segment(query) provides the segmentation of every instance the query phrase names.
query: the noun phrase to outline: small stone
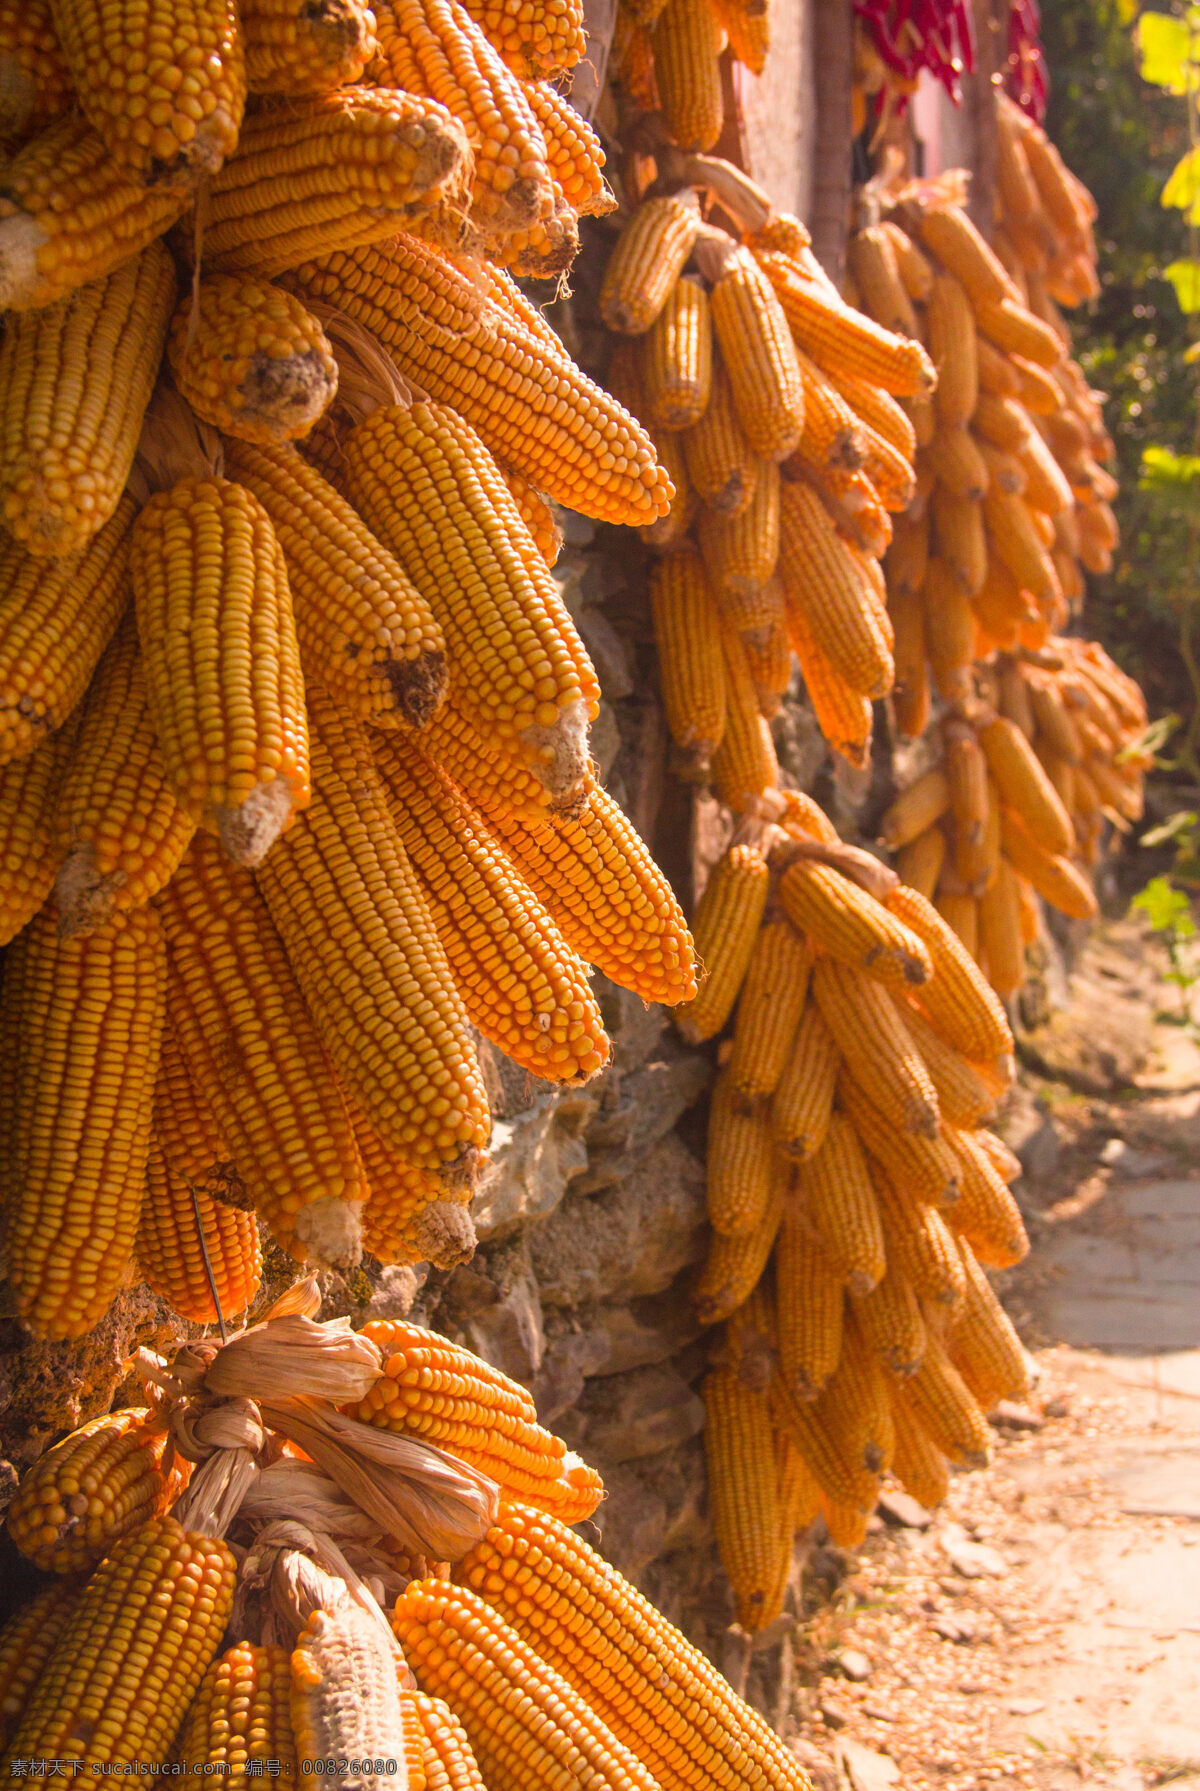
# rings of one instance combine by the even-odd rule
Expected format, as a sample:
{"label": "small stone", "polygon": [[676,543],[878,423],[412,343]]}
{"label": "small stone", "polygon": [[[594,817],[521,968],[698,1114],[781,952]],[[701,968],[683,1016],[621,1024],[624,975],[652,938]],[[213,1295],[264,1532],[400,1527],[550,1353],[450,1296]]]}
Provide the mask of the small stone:
{"label": "small stone", "polygon": [[867,1701],[862,1706],[863,1713],[871,1720],[891,1723],[896,1720],[895,1714],[881,1705]]}
{"label": "small stone", "polygon": [[936,1634],[949,1642],[962,1645],[973,1640],[977,1631],[976,1620],[970,1612],[945,1612],[937,1616],[931,1626]]}
{"label": "small stone", "polygon": [[1024,1432],[1035,1432],[1043,1428],[1045,1420],[1042,1415],[1028,1407],[1008,1400],[1001,1400],[989,1415],[989,1422],[995,1427]]}
{"label": "small stone", "polygon": [[1108,1140],[1099,1153],[1099,1160],[1103,1165],[1112,1166],[1117,1165],[1127,1153],[1129,1148],[1124,1139],[1115,1137]]}
{"label": "small stone", "polygon": [[1068,1416],[1071,1408],[1068,1400],[1060,1395],[1052,1397],[1044,1402],[1042,1409],[1043,1416],[1048,1419],[1061,1419]]}
{"label": "small stone", "polygon": [[844,1677],[858,1684],[868,1679],[873,1671],[873,1663],[864,1652],[854,1649],[844,1649],[838,1657],[838,1666]]}
{"label": "small stone", "polygon": [[853,1791],[887,1791],[901,1779],[900,1769],[896,1762],[853,1741],[846,1739],[839,1741],[838,1751],[841,1764]]}
{"label": "small stone", "polygon": [[1012,1699],[1007,1706],[1008,1714],[1015,1716],[1030,1716],[1042,1712],[1046,1707],[1044,1701],[1029,1697]]}
{"label": "small stone", "polygon": [[958,1683],[957,1690],[961,1695],[970,1696],[984,1693],[987,1689],[982,1682],[975,1680],[963,1680]]}
{"label": "small stone", "polygon": [[888,1487],[879,1495],[878,1510],[887,1522],[910,1529],[923,1530],[928,1528],[933,1521],[932,1514],[913,1497],[899,1488]]}
{"label": "small stone", "polygon": [[854,1712],[852,1707],[833,1697],[828,1695],[821,1698],[818,1709],[826,1727],[832,1730],[839,1730],[847,1725],[853,1718]]}
{"label": "small stone", "polygon": [[1007,1565],[1002,1555],[990,1546],[971,1541],[959,1525],[946,1525],[941,1537],[942,1546],[956,1572],[966,1579],[976,1579],[984,1577],[1003,1577],[1007,1572]]}
{"label": "small stone", "polygon": [[789,1744],[790,1751],[806,1773],[815,1791],[838,1791],[839,1779],[836,1763],[812,1744],[802,1739],[796,1739]]}

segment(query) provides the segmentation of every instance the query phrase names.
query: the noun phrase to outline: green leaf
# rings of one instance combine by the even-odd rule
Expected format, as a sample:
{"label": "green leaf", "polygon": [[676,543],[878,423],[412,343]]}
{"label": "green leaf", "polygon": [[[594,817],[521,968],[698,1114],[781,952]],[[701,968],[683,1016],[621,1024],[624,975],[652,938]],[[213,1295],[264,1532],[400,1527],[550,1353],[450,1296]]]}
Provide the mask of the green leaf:
{"label": "green leaf", "polygon": [[1161,196],[1161,204],[1165,207],[1176,207],[1186,211],[1200,196],[1200,147],[1189,150],[1176,165],[1168,179]]}
{"label": "green leaf", "polygon": [[1145,914],[1149,924],[1155,931],[1187,936],[1194,931],[1188,897],[1173,886],[1167,877],[1161,876],[1151,880],[1131,901],[1131,909]]}
{"label": "green leaf", "polygon": [[1200,479],[1200,456],[1180,455],[1165,447],[1154,445],[1143,449],[1139,481],[1140,489],[1147,490],[1190,484]]}
{"label": "green leaf", "polygon": [[1195,811],[1179,811],[1157,826],[1149,830],[1141,836],[1139,843],[1143,847],[1152,848],[1175,841],[1191,829],[1195,828],[1199,817]]}
{"label": "green leaf", "polygon": [[1200,312],[1200,261],[1189,259],[1173,261],[1163,271],[1162,277],[1168,280],[1172,285],[1181,309],[1186,315]]}
{"label": "green leaf", "polygon": [[1146,81],[1176,95],[1186,95],[1189,86],[1192,39],[1187,23],[1164,13],[1146,12],[1138,19],[1134,35],[1140,59],[1141,74]]}

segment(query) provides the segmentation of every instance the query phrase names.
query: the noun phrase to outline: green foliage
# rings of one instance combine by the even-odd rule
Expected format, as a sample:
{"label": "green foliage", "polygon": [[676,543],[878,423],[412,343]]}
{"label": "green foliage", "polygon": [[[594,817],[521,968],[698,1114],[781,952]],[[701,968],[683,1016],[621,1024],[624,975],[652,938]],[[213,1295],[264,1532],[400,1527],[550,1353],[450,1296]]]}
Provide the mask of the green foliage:
{"label": "green foliage", "polygon": [[1200,980],[1200,969],[1193,944],[1197,931],[1188,896],[1164,875],[1151,880],[1131,901],[1131,911],[1144,914],[1151,928],[1158,934],[1166,948],[1170,967],[1163,980],[1180,989],[1180,1013],[1162,1016],[1199,1032],[1191,1013],[1191,992]]}

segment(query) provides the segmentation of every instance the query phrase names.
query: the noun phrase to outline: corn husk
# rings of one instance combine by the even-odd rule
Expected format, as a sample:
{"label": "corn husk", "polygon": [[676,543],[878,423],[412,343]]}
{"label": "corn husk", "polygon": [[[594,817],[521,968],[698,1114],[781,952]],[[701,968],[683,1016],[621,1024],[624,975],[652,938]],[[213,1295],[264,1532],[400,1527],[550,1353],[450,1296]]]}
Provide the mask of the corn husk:
{"label": "corn husk", "polygon": [[457,1561],[475,1545],[495,1520],[499,1507],[499,1488],[491,1479],[433,1445],[378,1429],[308,1399],[289,1401],[264,1400],[260,1403],[265,1423],[297,1444],[388,1535],[394,1537],[407,1552],[439,1560]]}
{"label": "corn husk", "polygon": [[264,1324],[278,1318],[295,1314],[314,1319],[320,1311],[321,1295],[318,1279],[314,1273],[295,1281],[255,1322]]}
{"label": "corn husk", "polygon": [[897,873],[865,850],[842,843],[796,839],[789,836],[773,848],[771,855],[772,867],[781,870],[800,859],[816,862],[829,866],[857,884],[878,901],[884,902],[900,883]]}
{"label": "corn husk", "polygon": [[327,1535],[292,1519],[268,1524],[247,1554],[239,1576],[245,1585],[265,1588],[278,1637],[289,1646],[314,1610],[335,1611],[348,1604],[354,1604],[376,1625],[400,1671],[405,1671],[403,1654],[381,1605],[335,1542]]}
{"label": "corn husk", "polygon": [[339,1404],[363,1398],[378,1379],[382,1370],[382,1353],[370,1339],[351,1330],[348,1317],[319,1323],[298,1312],[273,1318],[234,1337],[216,1353],[204,1376],[204,1392],[215,1397],[257,1396],[266,1393],[279,1400],[305,1395]]}
{"label": "corn husk", "polygon": [[172,1413],[172,1435],[177,1452],[186,1459],[201,1463],[171,1511],[182,1527],[216,1537],[224,1536],[238,1513],[244,1496],[259,1471],[254,1458],[264,1445],[264,1433],[257,1407],[246,1398],[204,1408],[185,1401]]}

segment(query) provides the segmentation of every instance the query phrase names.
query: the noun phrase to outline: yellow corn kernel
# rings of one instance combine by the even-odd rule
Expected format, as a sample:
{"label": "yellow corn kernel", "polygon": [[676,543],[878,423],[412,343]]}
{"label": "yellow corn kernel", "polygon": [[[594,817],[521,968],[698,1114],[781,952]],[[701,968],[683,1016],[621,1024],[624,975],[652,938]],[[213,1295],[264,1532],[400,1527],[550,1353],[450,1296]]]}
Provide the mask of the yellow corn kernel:
{"label": "yellow corn kernel", "polygon": [[634,524],[648,523],[669,509],[671,485],[656,463],[650,438],[617,403],[580,372],[564,351],[535,336],[524,317],[498,303],[480,283],[413,238],[401,237],[347,254],[335,254],[297,269],[295,289],[335,306],[369,328],[405,376],[421,386],[437,402],[451,406],[474,429],[499,461],[523,474],[555,500],[598,519]]}
{"label": "yellow corn kernel", "polygon": [[168,0],[151,0],[133,13],[108,8],[97,0],[52,0],[54,22],[82,112],[102,138],[108,152],[129,177],[150,185],[190,187],[215,174],[237,146],[246,94],[246,76],[241,33],[233,0],[194,0],[183,13]]}
{"label": "yellow corn kernel", "polygon": [[851,685],[815,639],[806,612],[794,603],[788,606],[787,623],[790,643],[796,656],[818,727],[830,748],[857,769],[865,769],[869,763],[873,721],[871,698]]}
{"label": "yellow corn kernel", "polygon": [[177,310],[170,332],[169,359],[178,389],[203,422],[251,442],[276,443],[304,436],[333,401],[337,384],[337,367],[330,344],[318,320],[292,295],[251,276],[213,274],[204,278]]}
{"label": "yellow corn kernel", "polygon": [[562,548],[563,535],[550,504],[522,475],[499,465],[498,470],[529,533],[540,556],[548,567],[554,567]]}
{"label": "yellow corn kernel", "polygon": [[754,805],[754,800],[779,786],[779,768],[769,725],[760,712],[758,692],[755,685],[746,648],[731,622],[721,615],[721,642],[726,674],[726,723],[722,739],[712,756],[712,779],[719,799],[737,812]]}
{"label": "yellow corn kernel", "polygon": [[67,110],[72,100],[71,84],[54,27],[50,0],[5,0],[0,9],[0,139],[7,154]]}
{"label": "yellow corn kernel", "polygon": [[556,812],[580,813],[588,808],[594,788],[590,773],[582,790],[566,802],[556,802],[528,764],[493,734],[487,739],[455,703],[452,695],[421,734],[422,749],[445,771],[467,799],[485,816],[493,830],[499,823],[517,821],[535,824],[545,822]]}
{"label": "yellow corn kernel", "polygon": [[863,1341],[879,1358],[891,1374],[903,1380],[916,1371],[924,1355],[926,1335],[920,1307],[911,1283],[893,1254],[889,1258],[886,1271],[881,1281],[863,1297],[854,1298],[855,1317]]}
{"label": "yellow corn kernel", "polygon": [[773,1183],[773,1139],[767,1118],[743,1109],[726,1074],[720,1075],[711,1098],[707,1146],[707,1206],[709,1222],[717,1233],[728,1237],[748,1234],[757,1230],[771,1202]]}
{"label": "yellow corn kernel", "polygon": [[683,445],[689,478],[698,496],[708,509],[732,516],[740,514],[751,503],[761,461],[749,446],[737,417],[731,384],[723,365],[718,361],[713,371],[708,405],[700,419],[684,434]]}
{"label": "yellow corn kernel", "polygon": [[83,1587],[74,1577],[45,1584],[32,1598],[14,1611],[0,1628],[0,1749],[4,1748],[24,1712],[30,1694],[73,1619]]}
{"label": "yellow corn kernel", "polygon": [[686,550],[660,558],[652,569],[650,595],[663,699],[672,738],[691,776],[702,775],[725,730],[726,686],[720,623],[699,554]]}
{"label": "yellow corn kernel", "polygon": [[472,219],[483,228],[499,232],[527,229],[536,219],[548,217],[553,207],[552,183],[542,131],[517,78],[508,69],[468,11],[455,0],[382,0],[375,7],[379,50],[367,73],[382,86],[423,93],[442,104],[464,126],[474,157],[470,207]]}
{"label": "yellow corn kernel", "polygon": [[785,919],[768,920],[758,931],[740,992],[733,1042],[727,1064],[728,1080],[739,1101],[757,1106],[772,1095],[789,1068],[798,1045],[796,1035],[805,1010],[811,967],[811,952]]}
{"label": "yellow corn kernel", "polygon": [[549,1512],[570,1524],[589,1516],[604,1495],[600,1477],[536,1421],[536,1409],[528,1392],[461,1346],[405,1321],[369,1321],[362,1332],[378,1345],[385,1359],[381,1376],[362,1400],[344,1408],[351,1416],[382,1429],[415,1436],[450,1451],[492,1478],[510,1495]]}
{"label": "yellow corn kernel", "polygon": [[809,276],[791,255],[773,250],[756,251],[756,257],[778,296],[797,344],[829,375],[846,371],[881,387],[884,391],[902,396],[933,390],[937,375],[922,345],[916,341],[896,336],[842,302],[827,285]]}
{"label": "yellow corn kernel", "polygon": [[968,1244],[960,1245],[967,1286],[964,1308],[945,1338],[948,1355],[982,1411],[990,1411],[1002,1399],[1021,1399],[1029,1393],[1029,1375],[1025,1355],[1016,1332]]}
{"label": "yellow corn kernel", "polygon": [[184,1530],[173,1518],[160,1515],[126,1536],[93,1574],[78,1605],[69,1634],[59,1642],[12,1737],[12,1755],[101,1765],[127,1762],[151,1767],[165,1761],[182,1719],[219,1645],[231,1610],[236,1576],[235,1557],[222,1540]]}
{"label": "yellow corn kernel", "polygon": [[180,804],[198,821],[218,830],[226,851],[240,864],[258,864],[310,794],[304,690],[284,560],[268,515],[251,492],[225,479],[188,477],[150,499],[139,514],[131,540],[130,567],[151,712],[166,767]]}
{"label": "yellow corn kernel", "polygon": [[977,1404],[934,1333],[930,1332],[921,1366],[904,1384],[904,1400],[916,1424],[939,1452],[964,1468],[981,1468],[987,1466],[991,1458],[991,1439],[986,1421]]}
{"label": "yellow corn kernel", "polygon": [[464,1728],[445,1702],[414,1689],[404,1693],[406,1711],[411,1709],[419,1737],[424,1775],[425,1791],[487,1791]]}
{"label": "yellow corn kernel", "polygon": [[726,256],[710,295],[712,322],[729,377],[738,418],[751,448],[770,459],[783,460],[796,450],[804,424],[804,384],[787,319],[768,278],[748,251],[736,248]]}
{"label": "yellow corn kernel", "polygon": [[363,1216],[363,1245],[381,1264],[429,1262],[448,1270],[469,1259],[475,1249],[475,1233],[467,1208],[472,1191],[469,1185],[449,1189],[436,1175],[404,1161],[368,1124],[349,1098],[345,1096],[367,1185],[367,1202]]}
{"label": "yellow corn kernel", "polygon": [[809,1000],[796,1031],[786,1066],[772,1098],[771,1121],[774,1137],[785,1155],[801,1163],[818,1151],[829,1128],[841,1054],[815,1000]]}
{"label": "yellow corn kernel", "polygon": [[1027,880],[1044,900],[1072,918],[1088,920],[1095,919],[1099,911],[1093,889],[1083,873],[1065,855],[1052,853],[1035,837],[1019,814],[1005,806],[1001,812],[1001,842],[1004,855],[1016,872]]}
{"label": "yellow corn kernel", "polygon": [[827,1261],[851,1295],[864,1296],[882,1279],[885,1268],[884,1236],[871,1178],[854,1129],[842,1113],[833,1113],[820,1148],[807,1160],[801,1179],[801,1210],[814,1228]]}
{"label": "yellow corn kernel", "polygon": [[569,946],[613,980],[649,1000],[672,1006],[691,1000],[696,988],[696,965],[692,940],[670,886],[618,804],[606,791],[593,789],[583,814],[554,816],[532,826],[494,813],[490,824],[519,871],[552,914]]}
{"label": "yellow corn kernel", "polygon": [[573,213],[578,216],[600,216],[614,209],[616,201],[604,177],[605,155],[599,139],[591,126],[549,80],[523,82],[525,97],[543,133],[547,163],[555,182]]}
{"label": "yellow corn kernel", "polygon": [[668,133],[681,149],[709,151],[721,135],[724,113],[719,62],[719,26],[714,12],[706,0],[668,0],[657,17],[652,36],[655,76]]}
{"label": "yellow corn kernel", "polygon": [[949,1473],[947,1461],[918,1421],[914,1409],[900,1387],[892,1386],[892,1408],[896,1439],[893,1472],[906,1491],[928,1509],[933,1509],[943,1501],[949,1489]]}
{"label": "yellow corn kernel", "polygon": [[[778,466],[765,458],[758,469],[750,504],[735,517],[703,508],[699,521],[698,543],[714,596],[727,615],[732,614],[723,599],[753,600],[768,585],[775,571],[780,545],[780,478]],[[747,617],[752,625],[760,619]]]}
{"label": "yellow corn kernel", "polygon": [[377,1132],[403,1156],[454,1181],[488,1140],[488,1106],[459,997],[417,881],[388,815],[383,789],[362,730],[312,692],[316,784],[312,806],[260,869],[258,880],[323,1043],[354,1099]]}
{"label": "yellow corn kernel", "polygon": [[37,1337],[64,1338],[84,1336],[103,1316],[128,1271],[140,1203],[164,1013],[165,947],[157,916],[146,907],[118,917],[86,939],[58,939],[56,910],[49,902],[11,947],[3,987],[3,1034],[17,1044],[9,1173],[11,1204],[9,1229],[10,1273],[19,1313]]}
{"label": "yellow corn kernel", "polygon": [[189,853],[158,902],[170,948],[170,1019],[195,1089],[213,1113],[249,1195],[282,1246],[299,1259],[348,1264],[357,1261],[362,1178],[350,1123],[311,1015],[253,876],[229,863],[209,834],[197,833]]}
{"label": "yellow corn kernel", "polygon": [[252,93],[302,93],[331,91],[358,81],[375,50],[375,20],[365,0],[251,0],[239,0],[238,13],[243,35],[248,90]]}
{"label": "yellow corn kernel", "polygon": [[778,1176],[774,1180],[767,1208],[754,1231],[732,1234],[713,1233],[704,1267],[692,1290],[693,1303],[700,1322],[705,1325],[720,1322],[730,1317],[750,1296],[761,1279],[776,1241],[785,1212],[784,1188]]}
{"label": "yellow corn kernel", "polygon": [[844,1070],[838,1076],[837,1095],[840,1105],[853,1123],[862,1146],[910,1199],[935,1207],[948,1208],[958,1199],[961,1189],[961,1167],[944,1139],[901,1130],[873,1103],[874,1089],[868,1091]]}
{"label": "yellow corn kernel", "polygon": [[676,1022],[690,1044],[711,1037],[722,1028],[737,998],[751,958],[767,898],[769,875],[765,859],[754,846],[731,846],[712,870],[697,908],[693,936],[697,959],[708,972],[701,991]]}
{"label": "yellow corn kernel", "polygon": [[356,506],[425,593],[445,638],[456,697],[485,733],[495,731],[525,756],[554,797],[565,798],[579,789],[588,770],[586,721],[597,712],[599,689],[585,652],[547,569],[539,561],[515,505],[484,444],[455,413],[440,405],[418,404],[382,408],[352,431],[345,444],[347,478]]}
{"label": "yellow corn kernel", "polygon": [[469,1019],[502,1051],[539,1077],[567,1084],[585,1082],[608,1062],[611,1049],[583,967],[550,918],[488,835],[476,825],[448,779],[420,751],[396,737],[381,740],[374,750],[400,839],[415,870]]}
{"label": "yellow corn kernel", "polygon": [[[464,126],[443,106],[419,92],[357,86],[332,94],[295,96],[284,109],[267,106],[244,121],[237,151],[206,191],[202,247],[205,269],[251,272],[268,279],[311,258],[383,241],[458,192],[471,159]],[[295,193],[303,188],[306,203],[297,206]]]}
{"label": "yellow corn kernel", "polygon": [[218,1772],[227,1791],[248,1791],[248,1761],[278,1761],[282,1775],[295,1777],[298,1771],[289,1702],[291,1685],[290,1653],[286,1648],[239,1640],[212,1662],[190,1707],[179,1741],[179,1756],[186,1772]]}
{"label": "yellow corn kernel", "polygon": [[699,200],[694,190],[686,189],[671,196],[644,201],[623,229],[608,263],[600,289],[599,305],[602,318],[611,330],[630,335],[645,334],[666,305],[691,254],[700,224]]}
{"label": "yellow corn kernel", "polygon": [[946,1141],[959,1161],[962,1191],[949,1216],[954,1229],[965,1239],[980,1262],[995,1268],[1012,1268],[1028,1254],[1029,1242],[1019,1208],[997,1167],[976,1140],[976,1133],[946,1128]]}
{"label": "yellow corn kernel", "polygon": [[0,345],[0,498],[5,526],[31,553],[61,556],[83,546],[114,514],[125,486],[160,357],[176,288],[172,261],[161,244],[151,243],[141,254],[50,306],[12,316]]}
{"label": "yellow corn kernel", "polygon": [[106,651],[89,688],[70,757],[60,779],[56,818],[59,846],[65,857],[55,886],[60,930],[65,937],[95,929],[113,915],[145,903],[171,879],[193,836],[196,824],[175,799],[157,744],[132,612],[128,614]]}
{"label": "yellow corn kernel", "polygon": [[173,1033],[165,1031],[154,1096],[153,1135],[171,1173],[185,1183],[230,1206],[245,1209],[252,1205],[212,1110],[192,1080],[179,1043]]}
{"label": "yellow corn kernel", "polygon": [[245,1313],[257,1293],[261,1275],[261,1252],[255,1215],[226,1206],[198,1188],[193,1189],[170,1172],[156,1140],[151,1137],[145,1191],[135,1248],[138,1267],[147,1284],[180,1316],[204,1324]]}
{"label": "yellow corn kernel", "polygon": [[54,1445],[27,1470],[7,1511],[8,1532],[19,1551],[42,1571],[63,1574],[94,1568],[123,1536],[163,1510],[179,1491],[182,1477],[163,1462],[169,1436],[162,1418],[144,1408],[125,1408],[91,1420]]}
{"label": "yellow corn kernel", "polygon": [[700,419],[708,406],[712,379],[712,327],[707,295],[703,286],[694,277],[684,276],[679,279],[644,339],[641,371],[650,421],[666,429],[688,429]]}
{"label": "yellow corn kernel", "polygon": [[781,1518],[778,1500],[771,1417],[766,1389],[743,1385],[735,1369],[720,1367],[710,1370],[701,1387],[705,1410],[704,1440],[712,1518],[722,1565],[733,1592],[737,1623],[753,1634],[777,1617],[770,1595],[776,1580],[776,1556]]}
{"label": "yellow corn kernel", "polygon": [[0,945],[8,944],[36,914],[51,891],[65,851],[57,826],[58,794],[72,745],[71,728],[50,737],[29,754],[0,766]]}
{"label": "yellow corn kernel", "polygon": [[841,963],[866,972],[874,981],[902,989],[924,985],[932,974],[931,958],[922,941],[858,884],[829,865],[800,858],[783,873],[778,892],[784,911],[793,925],[808,936],[812,944]]}

